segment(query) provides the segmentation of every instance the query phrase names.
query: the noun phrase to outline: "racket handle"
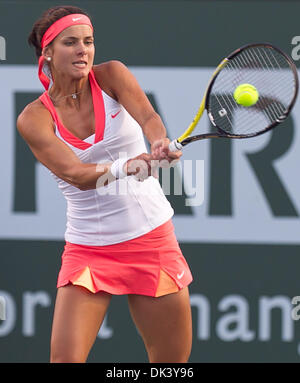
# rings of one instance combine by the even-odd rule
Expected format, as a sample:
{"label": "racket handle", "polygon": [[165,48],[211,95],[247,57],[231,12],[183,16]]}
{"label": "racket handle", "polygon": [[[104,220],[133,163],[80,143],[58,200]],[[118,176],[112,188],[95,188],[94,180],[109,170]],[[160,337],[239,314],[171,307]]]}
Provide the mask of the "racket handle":
{"label": "racket handle", "polygon": [[181,145],[182,144],[178,142],[176,138],[175,140],[171,141],[169,145],[169,150],[173,152],[181,150],[184,147]]}

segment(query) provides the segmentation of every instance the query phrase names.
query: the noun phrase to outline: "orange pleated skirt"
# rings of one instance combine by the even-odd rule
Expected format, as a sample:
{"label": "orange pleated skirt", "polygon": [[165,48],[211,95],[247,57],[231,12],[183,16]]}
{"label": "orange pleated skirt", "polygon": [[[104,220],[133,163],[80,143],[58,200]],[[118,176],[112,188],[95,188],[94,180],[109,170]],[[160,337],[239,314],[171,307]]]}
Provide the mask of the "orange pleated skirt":
{"label": "orange pleated skirt", "polygon": [[133,294],[146,295],[156,297],[176,292],[190,284],[193,279],[190,269],[181,251],[175,235],[173,223],[169,221],[140,237],[120,243],[106,246],[90,246],[66,243],[62,257],[62,264],[58,277],[57,288],[70,284],[83,286],[94,293],[104,291],[114,295]]}

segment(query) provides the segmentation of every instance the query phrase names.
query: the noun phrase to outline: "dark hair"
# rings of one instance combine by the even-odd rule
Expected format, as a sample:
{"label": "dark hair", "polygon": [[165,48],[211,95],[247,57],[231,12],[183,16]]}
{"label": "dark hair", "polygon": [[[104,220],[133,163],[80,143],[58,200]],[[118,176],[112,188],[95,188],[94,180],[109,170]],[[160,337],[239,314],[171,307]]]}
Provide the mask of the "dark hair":
{"label": "dark hair", "polygon": [[49,9],[45,11],[42,15],[35,23],[29,36],[28,37],[28,41],[29,45],[34,47],[37,58],[39,58],[42,52],[41,43],[42,38],[47,29],[55,22],[61,18],[70,14],[83,14],[90,17],[87,13],[80,8],[73,6],[57,6]]}

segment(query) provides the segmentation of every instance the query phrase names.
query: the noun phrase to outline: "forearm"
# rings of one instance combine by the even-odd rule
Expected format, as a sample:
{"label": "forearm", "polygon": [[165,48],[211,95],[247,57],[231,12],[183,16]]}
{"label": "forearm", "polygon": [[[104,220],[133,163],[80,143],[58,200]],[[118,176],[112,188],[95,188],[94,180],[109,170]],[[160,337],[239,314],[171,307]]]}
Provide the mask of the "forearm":
{"label": "forearm", "polygon": [[117,179],[123,178],[127,176],[135,175],[139,181],[139,179],[143,180],[152,175],[152,156],[146,153],[143,153],[138,156],[130,159],[125,157],[119,158],[112,163],[98,164],[88,164],[80,163],[73,171],[72,176],[69,176],[69,180],[65,179],[69,183],[83,191],[87,190],[96,189],[106,186]]}
{"label": "forearm", "polygon": [[110,171],[111,163],[103,164],[88,164],[82,163],[77,165],[75,169],[73,169],[72,174],[68,178],[68,182],[81,190],[88,190],[95,189],[98,187],[105,186],[116,179],[113,176]]}
{"label": "forearm", "polygon": [[154,113],[144,122],[142,126],[143,132],[150,144],[152,144],[154,141],[166,138],[166,130],[164,125],[160,117],[157,113]]}

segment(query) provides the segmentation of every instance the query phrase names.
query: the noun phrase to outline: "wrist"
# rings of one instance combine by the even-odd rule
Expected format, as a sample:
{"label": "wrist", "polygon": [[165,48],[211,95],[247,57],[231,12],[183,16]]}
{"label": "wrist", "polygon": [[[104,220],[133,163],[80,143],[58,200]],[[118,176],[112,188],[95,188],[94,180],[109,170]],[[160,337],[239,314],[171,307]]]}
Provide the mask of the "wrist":
{"label": "wrist", "polygon": [[122,157],[114,161],[111,166],[110,171],[113,176],[117,179],[120,179],[125,177],[128,175],[126,171],[124,169],[126,162],[130,159],[126,157]]}

